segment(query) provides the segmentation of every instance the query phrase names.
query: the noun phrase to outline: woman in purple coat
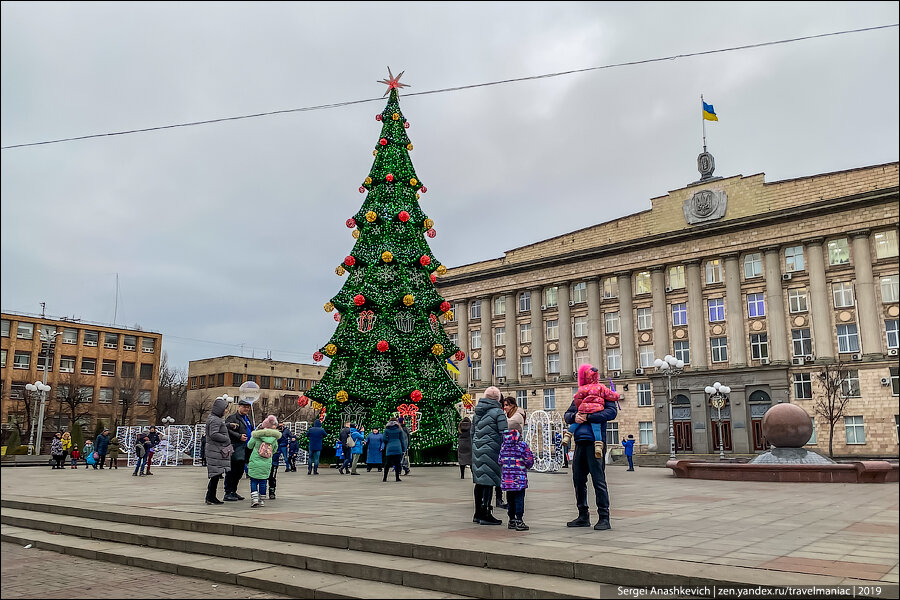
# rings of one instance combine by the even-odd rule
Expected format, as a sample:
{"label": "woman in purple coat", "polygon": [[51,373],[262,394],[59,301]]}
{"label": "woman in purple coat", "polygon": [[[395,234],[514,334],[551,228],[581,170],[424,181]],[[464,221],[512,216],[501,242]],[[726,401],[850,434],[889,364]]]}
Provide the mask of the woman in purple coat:
{"label": "woman in purple coat", "polygon": [[508,511],[509,521],[508,528],[526,532],[529,528],[523,521],[525,491],[528,485],[527,470],[533,467],[534,459],[533,454],[529,447],[521,438],[521,433],[513,428],[503,433],[503,442],[500,450],[499,461],[501,466],[502,490],[507,492]]}

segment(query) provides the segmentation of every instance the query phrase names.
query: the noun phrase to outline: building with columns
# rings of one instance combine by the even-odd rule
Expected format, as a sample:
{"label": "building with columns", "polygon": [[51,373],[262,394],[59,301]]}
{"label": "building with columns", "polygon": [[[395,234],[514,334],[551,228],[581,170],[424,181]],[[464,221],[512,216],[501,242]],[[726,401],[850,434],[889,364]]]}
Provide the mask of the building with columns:
{"label": "building with columns", "polygon": [[[517,398],[529,413],[540,409],[564,412],[571,403],[578,365],[591,363],[624,394],[617,421],[609,427],[608,445],[633,433],[639,451],[669,452],[669,411],[667,379],[653,367],[654,360],[670,353],[687,364],[682,374],[672,379],[672,424],[678,453],[718,453],[720,442],[726,453],[747,454],[767,449],[760,425],[766,410],[775,403],[794,402],[812,415],[822,389],[817,376],[825,363],[841,362],[849,405],[834,430],[835,456],[898,456],[898,298],[898,162],[766,183],[764,174],[713,178],[711,166],[698,181],[650,200],[651,209],[507,251],[504,256],[452,268],[438,280],[439,291],[454,306],[454,320],[444,326],[468,357],[460,366],[460,383],[476,397],[491,383]],[[703,390],[717,381],[733,389],[720,419]],[[828,452],[829,423],[817,416],[809,448]]]}

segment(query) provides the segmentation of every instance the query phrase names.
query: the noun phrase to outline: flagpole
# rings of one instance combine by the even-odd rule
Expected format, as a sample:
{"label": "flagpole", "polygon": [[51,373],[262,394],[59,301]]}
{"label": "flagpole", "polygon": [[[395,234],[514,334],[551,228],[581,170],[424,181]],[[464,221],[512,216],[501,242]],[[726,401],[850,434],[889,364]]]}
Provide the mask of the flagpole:
{"label": "flagpole", "polygon": [[707,149],[706,139],[705,126],[705,119],[703,113],[704,110],[703,105],[704,103],[703,96],[701,93],[701,117],[703,137],[703,152],[706,153]]}

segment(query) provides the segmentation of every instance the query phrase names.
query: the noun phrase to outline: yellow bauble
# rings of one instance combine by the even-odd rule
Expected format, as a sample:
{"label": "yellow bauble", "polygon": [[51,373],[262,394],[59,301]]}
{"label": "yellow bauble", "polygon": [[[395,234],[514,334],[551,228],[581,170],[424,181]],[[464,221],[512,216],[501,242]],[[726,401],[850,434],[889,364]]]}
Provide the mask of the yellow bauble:
{"label": "yellow bauble", "polygon": [[372,183],[372,178],[370,177],[366,177],[365,181],[365,185],[366,183],[368,185]]}
{"label": "yellow bauble", "polygon": [[368,211],[365,215],[366,220],[371,223],[375,221],[377,218],[377,214],[373,211]]}
{"label": "yellow bauble", "polygon": [[389,251],[384,251],[381,256],[382,260],[386,263],[390,263],[393,259],[393,254]]}
{"label": "yellow bauble", "polygon": [[360,231],[357,229],[352,232],[352,236],[354,239],[358,239],[360,236]]}
{"label": "yellow bauble", "polygon": [[348,401],[349,400],[349,396],[347,392],[343,390],[341,390],[336,394],[336,398],[339,402],[343,403]]}
{"label": "yellow bauble", "polygon": [[412,294],[408,294],[403,297],[403,301],[404,305],[409,306],[413,305],[414,303],[414,297]]}
{"label": "yellow bauble", "polygon": [[427,218],[426,218],[424,222],[425,229],[429,229],[433,227],[434,223],[433,219]]}
{"label": "yellow bauble", "polygon": [[465,402],[471,401],[471,395],[467,393],[466,393],[462,396],[462,400]]}
{"label": "yellow bauble", "polygon": [[443,354],[444,350],[443,346],[440,344],[434,344],[431,349],[432,353],[433,354],[437,356]]}
{"label": "yellow bauble", "polygon": [[335,270],[335,272],[338,276],[342,276],[344,275],[346,271],[344,267],[339,265]]}
{"label": "yellow bauble", "polygon": [[413,144],[411,143],[406,146],[406,147],[408,151],[412,151],[413,149]]}
{"label": "yellow bauble", "polygon": [[444,318],[448,321],[453,321],[454,315],[453,311],[451,309],[450,311],[446,311],[444,314]]}
{"label": "yellow bauble", "polygon": [[446,274],[447,270],[445,266],[443,265],[439,265],[436,270],[436,271],[438,275],[442,275]]}
{"label": "yellow bauble", "polygon": [[415,186],[418,182],[416,178],[411,178],[410,181],[410,185]]}
{"label": "yellow bauble", "polygon": [[334,309],[334,304],[329,301],[324,304],[324,310],[327,312],[332,312]]}
{"label": "yellow bauble", "polygon": [[400,117],[399,113],[393,113],[392,115],[392,119],[396,121],[397,119],[398,121]]}
{"label": "yellow bauble", "polygon": [[416,199],[418,200],[422,197],[421,196],[418,192],[416,195]]}
{"label": "yellow bauble", "polygon": [[333,344],[329,343],[331,344],[326,345],[325,349],[325,353],[329,355],[329,356],[333,356],[336,352],[337,351],[337,347]]}
{"label": "yellow bauble", "polygon": [[377,150],[373,150],[373,156],[376,156],[377,157],[378,152]]}

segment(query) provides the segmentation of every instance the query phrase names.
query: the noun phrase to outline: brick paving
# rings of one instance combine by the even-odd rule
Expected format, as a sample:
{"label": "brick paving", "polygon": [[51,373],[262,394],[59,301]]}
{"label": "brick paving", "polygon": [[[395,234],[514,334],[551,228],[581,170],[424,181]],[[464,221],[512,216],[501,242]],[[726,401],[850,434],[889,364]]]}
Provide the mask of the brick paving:
{"label": "brick paving", "polygon": [[[537,547],[577,551],[586,557],[609,553],[634,557],[636,567],[649,558],[683,561],[685,568],[738,566],[796,574],[799,584],[807,573],[896,584],[900,578],[900,527],[898,523],[898,484],[769,483],[675,479],[667,468],[639,468],[631,473],[616,465],[608,467],[612,530],[567,529],[565,523],[576,515],[570,472],[530,475],[524,517],[532,530],[524,533],[472,524],[472,481],[460,479],[457,467],[417,467],[399,483],[381,481],[381,473],[361,471],[360,477],[340,476],[335,469],[321,468],[319,476],[308,476],[301,466],[296,473],[278,473],[277,498],[261,509],[248,509],[248,502],[206,506],[203,501],[207,481],[205,469],[187,466],[156,469],[152,478],[133,478],[129,471],[53,470],[46,468],[5,468],[0,483],[3,497],[30,496],[166,510],[207,520],[214,514],[226,519],[240,518],[328,525],[391,539],[401,534],[424,540],[450,539],[462,546],[527,552]],[[242,479],[239,492],[249,498],[248,480]]]}
{"label": "brick paving", "polygon": [[112,598],[131,599],[162,598],[272,599],[289,597],[228,584],[214,584],[209,581],[57,553],[3,542],[0,546],[3,599],[22,598]]}

